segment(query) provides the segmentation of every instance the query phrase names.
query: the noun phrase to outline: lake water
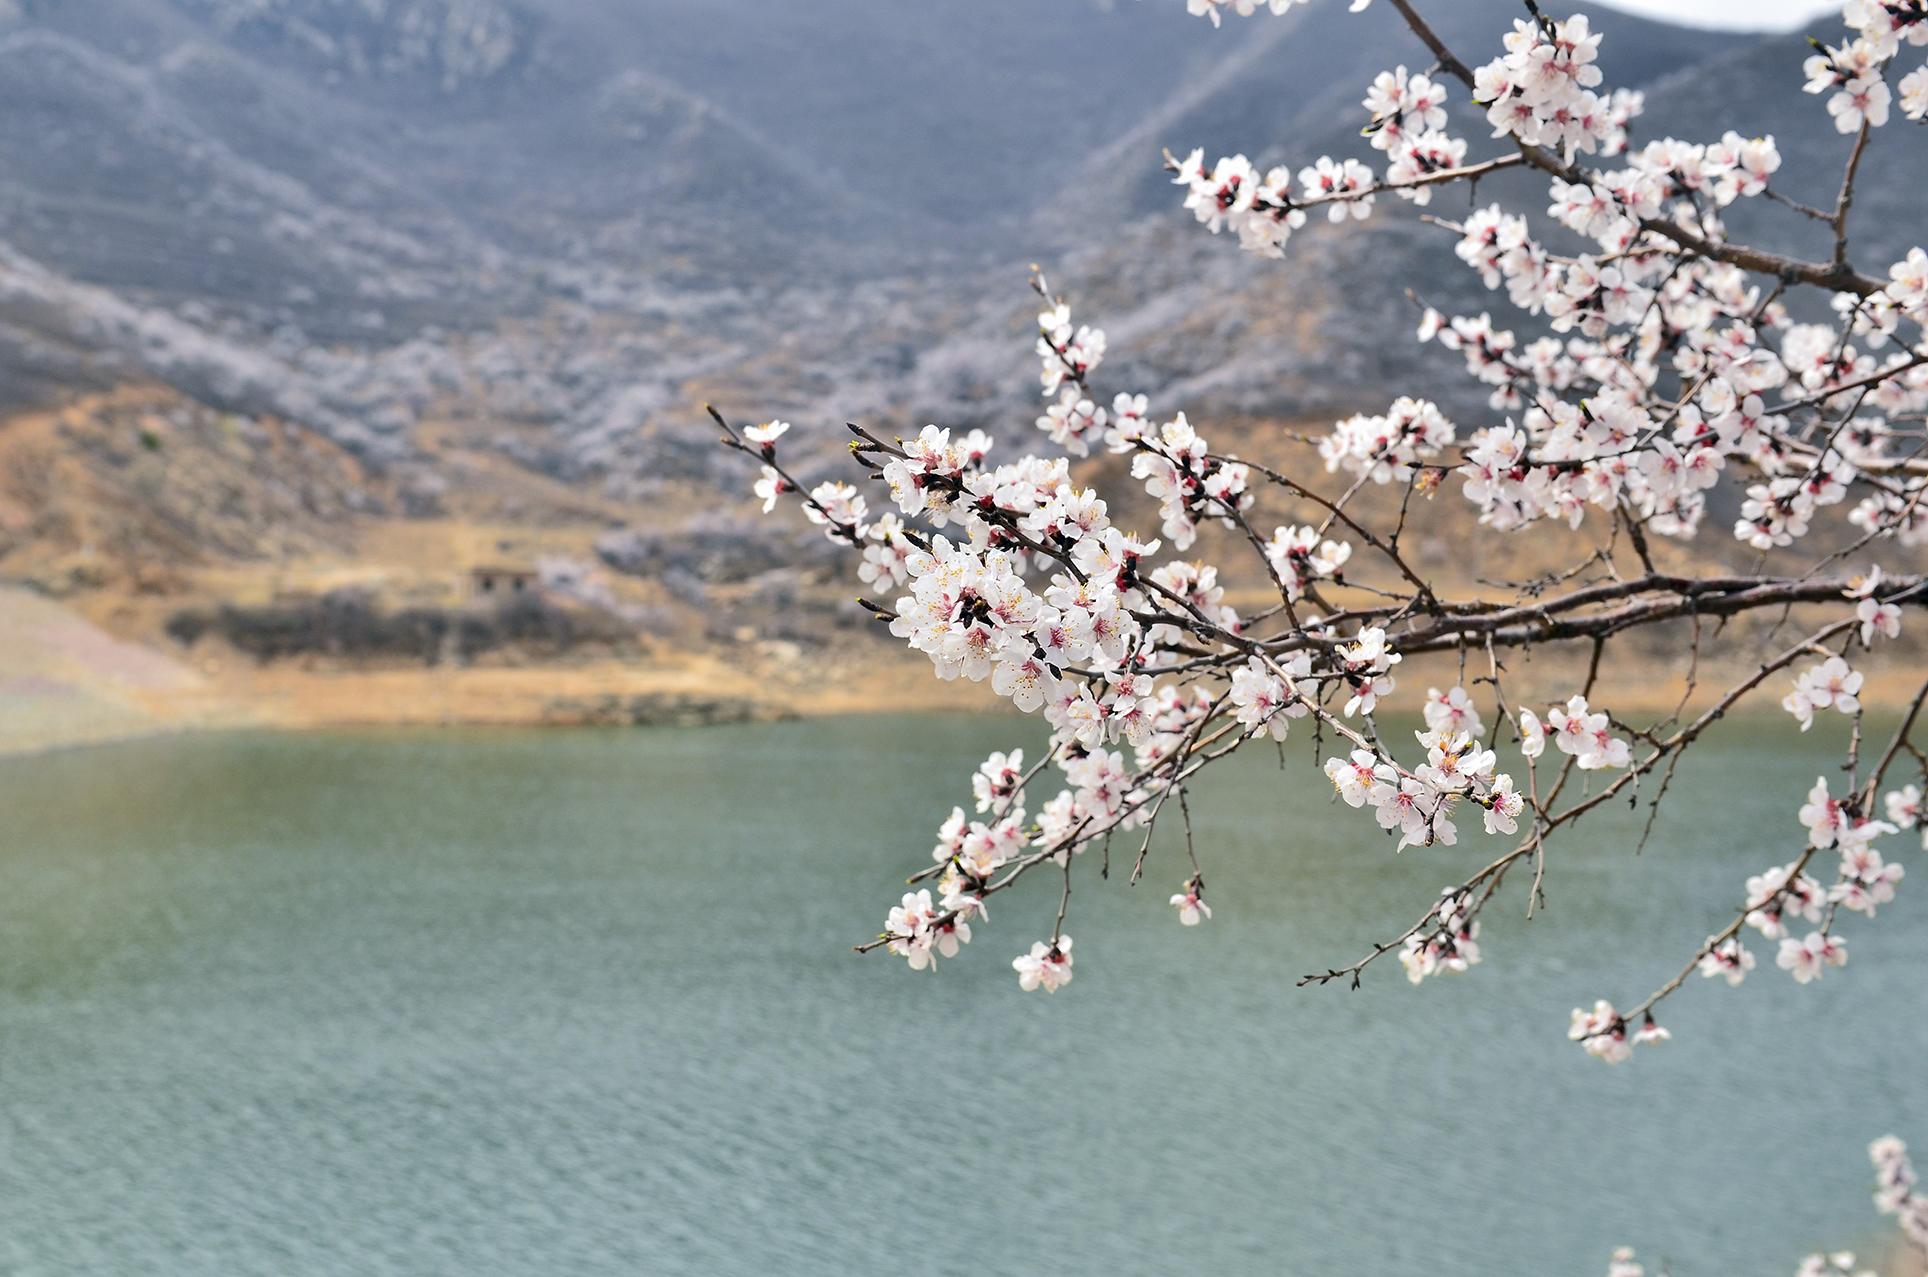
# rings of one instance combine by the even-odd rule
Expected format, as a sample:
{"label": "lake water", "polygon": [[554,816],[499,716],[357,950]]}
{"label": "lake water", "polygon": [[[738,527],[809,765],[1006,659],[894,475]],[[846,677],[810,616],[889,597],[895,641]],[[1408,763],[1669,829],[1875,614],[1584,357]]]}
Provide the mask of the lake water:
{"label": "lake water", "polygon": [[1891,1130],[1928,1152],[1928,863],[1911,851],[1900,898],[1872,924],[1850,920],[1851,964],[1799,989],[1757,943],[1763,966],[1738,990],[1696,978],[1667,1007],[1676,1041],[1610,1069],[1563,1040],[1568,1008],[1599,995],[1632,1001],[1673,970],[1732,905],[1748,873],[1793,855],[1798,801],[1828,745],[1734,723],[1681,777],[1677,813],[1636,863],[1625,813],[1556,845],[1543,917],[1524,923],[1515,891],[1489,915],[1483,967],[1412,990],[1389,957],[1360,990],[1294,988],[1296,976],[1360,954],[1493,850],[1484,838],[1396,857],[1365,815],[1331,805],[1321,777],[1255,749],[1193,804],[1216,921],[1182,930],[1165,901],[1185,875],[1178,847],[1161,843],[1140,888],[1081,872],[1067,929],[1077,939],[1076,981],[1055,996],[1019,993],[1009,960],[1050,930],[1054,886],[1003,895],[963,958],[920,976],[883,954],[856,957],[984,753],[1028,740],[1025,725],[992,718],[882,718],[701,730],[199,737],[0,763],[0,1272],[25,1275],[938,1274],[1598,1274],[1623,1240],[1685,1277],[1788,1272],[1808,1250],[1885,1238],[1868,1196],[1867,1141]]}

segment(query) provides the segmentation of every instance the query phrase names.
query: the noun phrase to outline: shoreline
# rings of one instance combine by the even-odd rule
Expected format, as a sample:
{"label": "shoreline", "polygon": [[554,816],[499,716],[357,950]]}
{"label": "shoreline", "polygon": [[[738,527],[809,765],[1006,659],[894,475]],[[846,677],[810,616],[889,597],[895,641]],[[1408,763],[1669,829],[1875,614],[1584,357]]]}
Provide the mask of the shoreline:
{"label": "shoreline", "polygon": [[[685,727],[897,712],[1022,718],[985,685],[938,680],[925,658],[857,634],[810,648],[785,640],[741,641],[691,651],[668,646],[575,661],[527,664],[349,666],[317,661],[260,664],[223,647],[167,650],[110,634],[70,606],[27,589],[0,584],[0,759],[207,731],[409,727],[527,728],[599,726]],[[1681,700],[1685,672],[1671,672],[1654,681],[1605,686],[1592,699],[1622,717],[1667,716]],[[1568,662],[1544,659],[1508,674],[1508,703],[1541,707],[1577,688],[1585,673]],[[1451,654],[1431,654],[1402,666],[1396,709],[1415,717],[1427,686],[1447,686],[1463,676]],[[1915,690],[1911,667],[1868,668],[1863,700],[1874,707],[1902,704]],[[1742,669],[1735,661],[1705,668],[1686,713],[1704,710]],[[1785,680],[1771,680],[1727,713],[1732,717],[1783,716],[1778,704]],[[1490,689],[1474,687],[1476,701],[1491,715]]]}
{"label": "shoreline", "polygon": [[411,731],[444,733],[506,731],[638,730],[679,731],[728,726],[901,715],[956,717],[1008,717],[1014,722],[1026,721],[1025,716],[993,706],[982,709],[953,704],[868,706],[854,704],[800,712],[776,707],[748,707],[745,713],[628,720],[591,717],[541,720],[508,718],[429,721],[382,716],[348,717],[304,722],[241,718],[195,722],[156,722],[147,726],[96,734],[79,730],[69,734],[54,732],[39,739],[19,739],[0,732],[0,766],[9,761],[173,738],[234,733],[268,733],[278,735],[364,731]]}
{"label": "shoreline", "polygon": [[[583,728],[673,730],[721,726],[907,714],[967,718],[1006,718],[1017,724],[1033,722],[991,695],[857,696],[845,689],[830,689],[797,701],[687,695],[662,690],[500,701],[493,713],[424,713],[422,703],[386,702],[385,713],[373,708],[385,702],[352,696],[329,713],[301,713],[284,704],[271,713],[230,703],[221,710],[202,705],[187,713],[160,712],[146,718],[105,724],[83,720],[40,722],[34,731],[24,730],[14,717],[0,711],[0,761],[192,735],[258,732],[297,734],[335,731],[434,730],[440,732],[566,730]],[[1725,717],[1746,722],[1776,721],[1784,716],[1776,701],[1763,696],[1730,709]],[[384,682],[395,670],[307,676],[339,696],[342,683]],[[1674,709],[1676,695],[1630,698],[1615,706],[1620,712],[1659,715]],[[538,668],[458,671],[454,674],[509,675],[516,681],[545,686],[560,671]],[[1382,721],[1418,720],[1417,700],[1406,712],[1382,716]],[[484,678],[465,700],[485,694],[500,681]],[[940,694],[956,686],[936,684]]]}

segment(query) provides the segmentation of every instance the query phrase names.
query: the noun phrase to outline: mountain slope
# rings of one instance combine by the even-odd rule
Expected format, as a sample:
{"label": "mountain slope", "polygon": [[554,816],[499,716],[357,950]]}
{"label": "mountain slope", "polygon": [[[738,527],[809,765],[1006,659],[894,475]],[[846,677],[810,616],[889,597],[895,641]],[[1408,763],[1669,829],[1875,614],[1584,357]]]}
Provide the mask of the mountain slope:
{"label": "mountain slope", "polygon": [[[691,425],[711,398],[751,414],[1025,423],[1034,413],[1023,264],[1039,260],[1113,338],[1112,376],[1193,410],[1311,416],[1372,405],[1393,383],[1449,391],[1461,381],[1442,361],[1411,350],[1408,284],[1441,307],[1483,309],[1493,302],[1409,209],[1387,200],[1368,224],[1306,229],[1286,263],[1264,263],[1189,225],[1157,155],[1193,145],[1301,165],[1321,152],[1364,155],[1359,97],[1374,70],[1431,60],[1384,3],[1355,16],[1331,0],[1216,30],[1171,0],[986,0],[939,6],[863,0],[100,0],[87,6],[19,0],[0,29],[0,365],[15,403],[144,376],[224,408],[286,416],[385,466],[434,470],[423,421],[525,465],[633,499],[719,465]],[[1798,38],[1753,41],[1616,15],[1597,14],[1608,81],[1651,90],[1644,138],[1660,127],[1709,141],[1729,126],[1771,127],[1790,161],[1831,182],[1842,147],[1817,99],[1798,94]],[[1856,214],[1881,252],[1921,239],[1922,149],[1896,127],[1877,141],[1897,177],[1868,181]],[[1518,13],[1513,0],[1455,0],[1430,6],[1440,33],[1470,61],[1489,55]],[[1735,228],[1808,244],[1815,229],[1780,208],[1741,211]],[[1498,147],[1457,91],[1458,125],[1479,156]],[[1539,200],[1539,181],[1514,173],[1481,186]],[[1464,209],[1453,191],[1433,211]]]}

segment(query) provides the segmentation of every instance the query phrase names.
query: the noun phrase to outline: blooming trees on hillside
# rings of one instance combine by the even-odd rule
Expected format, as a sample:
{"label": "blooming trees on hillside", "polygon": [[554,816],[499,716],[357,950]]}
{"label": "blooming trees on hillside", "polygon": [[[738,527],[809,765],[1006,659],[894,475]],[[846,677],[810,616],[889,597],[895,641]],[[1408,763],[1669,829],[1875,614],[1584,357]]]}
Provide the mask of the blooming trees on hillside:
{"label": "blooming trees on hillside", "polygon": [[[939,833],[929,861],[873,942],[920,969],[959,951],[994,895],[1040,877],[1058,885],[1057,925],[1013,962],[1021,988],[1056,992],[1074,973],[1066,916],[1080,854],[1126,835],[1136,883],[1160,822],[1182,824],[1186,874],[1171,903],[1186,926],[1211,917],[1186,795],[1194,776],[1249,743],[1307,726],[1339,749],[1319,762],[1340,800],[1405,850],[1500,840],[1401,930],[1301,984],[1351,983],[1389,953],[1415,983],[1481,963],[1480,915],[1520,873],[1536,901],[1556,834],[1614,799],[1662,802],[1682,757],[1723,715],[1761,688],[1783,691],[1791,730],[1840,714],[1854,727],[1839,774],[1785,799],[1789,850],[1734,889],[1732,918],[1645,996],[1574,1009],[1568,1035],[1608,1063],[1668,1038],[1657,1008],[1696,975],[1738,985],[1761,965],[1752,946],[1802,984],[1847,963],[1849,915],[1874,916],[1903,879],[1902,849],[1923,838],[1922,682],[1881,739],[1864,730],[1864,673],[1928,599],[1928,578],[1909,568],[1928,528],[1928,251],[1870,263],[1850,252],[1854,192],[1878,131],[1928,115],[1928,6],[1917,0],[1849,0],[1842,42],[1821,47],[1801,69],[1844,139],[1839,193],[1829,207],[1808,207],[1775,188],[1782,160],[1772,137],[1685,141],[1643,130],[1641,94],[1604,84],[1587,18],[1552,19],[1530,2],[1485,62],[1463,62],[1408,0],[1389,0],[1432,60],[1423,72],[1397,65],[1363,88],[1367,154],[1261,169],[1244,157],[1166,156],[1180,199],[1205,229],[1262,258],[1281,258],[1320,221],[1362,219],[1506,169],[1538,175],[1545,198],[1425,219],[1514,316],[1422,313],[1417,338],[1454,353],[1485,392],[1490,412],[1464,425],[1416,394],[1334,424],[1313,461],[1263,461],[1217,450],[1182,411],[1157,412],[1132,387],[1099,388],[1107,342],[1038,277],[1042,450],[1002,460],[985,433],[930,426],[904,440],[853,425],[852,455],[873,483],[800,486],[779,457],[782,423],[736,429],[718,416],[727,444],[758,459],[765,507],[794,492],[811,520],[858,555],[871,609],[942,678],[980,681],[1051,728],[1043,756],[993,755]],[[1593,552],[1570,568],[1473,595],[1422,574],[1400,543],[1412,507],[1453,486],[1496,538],[1548,525],[1598,531]],[[1739,682],[1642,725],[1611,710],[1615,639],[1646,627],[1672,627],[1694,691],[1704,630],[1763,609],[1803,619]],[[1741,201],[1768,201],[1826,228],[1833,252],[1810,261],[1731,238],[1723,213]],[[1128,531],[1072,464],[1099,451],[1122,457],[1158,515],[1155,538]],[[1510,695],[1504,654],[1527,645],[1576,649],[1577,685],[1549,704]],[[1404,745],[1375,716],[1402,703],[1401,662],[1426,653],[1456,654],[1461,681],[1411,699],[1426,726]],[[1754,570],[1700,575],[1662,568],[1659,542],[1728,537]],[[1186,558],[1205,530],[1244,550],[1270,601],[1242,613],[1226,601],[1233,565]],[[1898,1143],[1875,1146],[1884,1206],[1921,1240],[1928,1222]],[[1286,11],[1294,0],[1188,0],[1202,16]],[[1366,515],[1374,489],[1396,494],[1394,519]]]}

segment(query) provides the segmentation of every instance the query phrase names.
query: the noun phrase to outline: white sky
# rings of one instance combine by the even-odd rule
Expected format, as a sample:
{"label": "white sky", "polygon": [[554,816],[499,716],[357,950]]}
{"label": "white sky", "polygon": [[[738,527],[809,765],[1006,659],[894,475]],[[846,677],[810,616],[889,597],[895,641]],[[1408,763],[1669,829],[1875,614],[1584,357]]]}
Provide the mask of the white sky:
{"label": "white sky", "polygon": [[1696,26],[1759,30],[1784,30],[1793,28],[1824,13],[1841,9],[1840,0],[1599,0],[1603,5],[1652,17]]}

